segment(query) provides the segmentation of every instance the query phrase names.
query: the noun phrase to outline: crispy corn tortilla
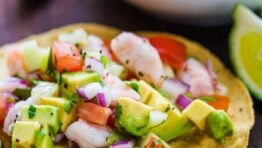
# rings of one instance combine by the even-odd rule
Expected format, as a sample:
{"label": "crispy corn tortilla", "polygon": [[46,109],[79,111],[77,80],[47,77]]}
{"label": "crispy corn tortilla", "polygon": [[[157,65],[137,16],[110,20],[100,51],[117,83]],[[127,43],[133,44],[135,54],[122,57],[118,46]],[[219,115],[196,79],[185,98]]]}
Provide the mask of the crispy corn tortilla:
{"label": "crispy corn tortilla", "polygon": [[[138,34],[146,37],[158,35],[162,35],[177,39],[186,45],[188,54],[197,58],[203,62],[209,60],[213,63],[216,74],[217,73],[219,81],[227,87],[228,91],[227,95],[230,99],[229,107],[227,111],[233,122],[234,126],[234,132],[232,136],[228,136],[225,140],[223,144],[219,143],[207,134],[199,131],[195,127],[189,134],[171,141],[170,143],[172,147],[209,147],[207,148],[216,147],[247,147],[250,131],[254,124],[254,115],[253,104],[249,93],[247,89],[240,80],[236,78],[223,66],[222,62],[205,48],[197,43],[189,40],[180,36],[172,34],[159,32],[135,32]],[[115,28],[97,24],[89,24],[81,23],[67,26],[52,30],[48,32],[37,35],[32,36],[17,42],[21,42],[27,40],[36,40],[40,46],[49,46],[52,42],[56,40],[59,33],[66,32],[70,31],[77,28],[81,28],[85,29],[88,33],[96,35],[104,39],[111,39],[122,31]],[[8,74],[4,57],[0,51],[0,65],[1,69],[0,78],[2,78]],[[6,140],[2,140],[4,144],[10,146]],[[3,133],[0,131],[1,137],[3,137]],[[5,46],[1,47],[5,49]]]}

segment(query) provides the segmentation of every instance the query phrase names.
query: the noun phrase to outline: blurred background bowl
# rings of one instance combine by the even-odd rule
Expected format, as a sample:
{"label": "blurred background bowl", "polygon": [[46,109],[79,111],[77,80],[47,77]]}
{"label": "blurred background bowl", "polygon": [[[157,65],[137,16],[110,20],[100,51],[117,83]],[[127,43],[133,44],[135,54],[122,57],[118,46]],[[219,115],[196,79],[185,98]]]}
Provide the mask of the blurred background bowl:
{"label": "blurred background bowl", "polygon": [[169,21],[186,24],[191,24],[195,25],[208,26],[221,25],[229,22],[230,18],[230,14],[235,4],[241,3],[253,9],[257,9],[262,7],[262,0],[124,0],[131,4],[156,15],[162,18],[168,19]]}

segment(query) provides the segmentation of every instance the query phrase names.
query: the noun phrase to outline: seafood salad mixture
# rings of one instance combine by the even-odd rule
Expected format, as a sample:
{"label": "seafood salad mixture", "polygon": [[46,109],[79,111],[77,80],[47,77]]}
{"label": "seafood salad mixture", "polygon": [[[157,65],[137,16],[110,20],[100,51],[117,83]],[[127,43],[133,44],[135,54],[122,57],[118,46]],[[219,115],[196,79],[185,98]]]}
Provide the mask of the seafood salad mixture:
{"label": "seafood salad mixture", "polygon": [[12,147],[25,147],[47,148],[59,145],[71,147],[91,148],[96,147],[124,148],[135,147],[158,148],[170,148],[170,142],[196,131],[205,133],[220,143],[224,141],[225,137],[233,133],[233,124],[229,116],[226,112],[230,99],[226,96],[227,90],[218,80],[211,61],[201,62],[196,58],[188,55],[186,47],[183,43],[175,39],[162,36],[143,37],[130,32],[122,32],[111,40],[105,40],[95,35],[90,34],[81,28],[59,34],[54,42],[48,47],[41,47],[35,40],[25,41],[7,46],[4,51],[10,76],[0,79],[0,120],[4,133],[11,137]]}

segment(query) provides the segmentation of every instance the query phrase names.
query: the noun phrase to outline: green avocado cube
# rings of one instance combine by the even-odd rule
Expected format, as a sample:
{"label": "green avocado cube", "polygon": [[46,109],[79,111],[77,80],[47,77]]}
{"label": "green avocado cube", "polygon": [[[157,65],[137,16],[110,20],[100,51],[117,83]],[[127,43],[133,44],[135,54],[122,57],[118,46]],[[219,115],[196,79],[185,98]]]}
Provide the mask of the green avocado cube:
{"label": "green avocado cube", "polygon": [[126,131],[131,134],[135,136],[142,136],[148,132],[149,128],[149,117],[150,113],[153,109],[153,108],[135,100],[123,97],[122,97],[118,99],[118,103],[116,109],[116,119],[120,126]]}
{"label": "green avocado cube", "polygon": [[144,103],[146,103],[151,93],[154,89],[155,88],[152,88],[149,84],[148,85],[145,81],[142,80],[138,81],[139,89],[138,87],[138,92],[141,97],[141,101]]}
{"label": "green avocado cube", "polygon": [[76,93],[76,89],[89,83],[94,82],[99,82],[100,80],[100,76],[98,73],[94,72],[65,72],[67,73],[63,73],[61,77],[60,92],[62,96],[68,98],[72,97]]}
{"label": "green avocado cube", "polygon": [[181,136],[185,134],[191,130],[193,126],[191,122],[183,115],[181,113],[178,109],[171,109],[167,112],[168,116],[168,117],[166,121],[162,124],[152,129],[153,134],[154,133],[162,139],[167,142],[177,137]]}
{"label": "green avocado cube", "polygon": [[164,148],[170,148],[170,146],[164,141],[156,135],[153,133],[148,133],[148,134],[142,137],[139,141],[139,147],[143,148],[147,147],[150,142],[150,148],[151,146],[154,147],[156,143],[157,144],[160,145]]}
{"label": "green avocado cube", "polygon": [[219,140],[223,138],[227,135],[229,135],[233,133],[233,125],[230,119],[226,113],[225,111],[221,110],[218,110],[214,111],[208,115],[206,120],[207,124],[207,128],[209,132],[215,139]]}
{"label": "green avocado cube", "polygon": [[204,102],[200,100],[195,100],[184,110],[183,110],[182,114],[186,116],[190,120],[201,130],[204,130],[205,128],[206,119],[209,114],[214,111],[216,110],[211,106]]}
{"label": "green avocado cube", "polygon": [[37,105],[33,106],[31,104],[30,106],[26,106],[21,109],[21,120],[24,121],[34,121],[39,122],[42,126],[46,125],[50,127],[54,133],[57,133],[59,129],[59,121],[58,112],[58,108],[53,106],[47,105]]}
{"label": "green avocado cube", "polygon": [[65,110],[65,105],[71,102],[68,100],[64,98],[54,97],[43,97],[42,99],[41,97],[40,103],[44,105],[51,105],[59,108],[59,118],[62,124],[60,130],[63,132],[65,132],[68,126],[77,118],[76,114],[77,110],[77,105],[73,105],[72,103],[72,107],[68,113],[66,109]]}
{"label": "green avocado cube", "polygon": [[174,106],[169,100],[164,97],[157,91],[149,85],[149,84],[142,80],[138,81],[139,87],[138,93],[140,94],[143,104],[144,103],[154,108],[154,109],[159,111],[166,112],[170,109],[174,107]]}
{"label": "green avocado cube", "polygon": [[53,142],[54,136],[53,132],[50,129],[47,125],[45,125],[41,128],[42,129],[38,131],[36,135],[36,139],[35,144],[36,148],[53,148],[54,146]]}
{"label": "green avocado cube", "polygon": [[28,148],[34,146],[35,138],[37,133],[40,129],[40,124],[37,122],[19,121],[17,121],[14,125],[12,133],[12,147],[17,148]]}

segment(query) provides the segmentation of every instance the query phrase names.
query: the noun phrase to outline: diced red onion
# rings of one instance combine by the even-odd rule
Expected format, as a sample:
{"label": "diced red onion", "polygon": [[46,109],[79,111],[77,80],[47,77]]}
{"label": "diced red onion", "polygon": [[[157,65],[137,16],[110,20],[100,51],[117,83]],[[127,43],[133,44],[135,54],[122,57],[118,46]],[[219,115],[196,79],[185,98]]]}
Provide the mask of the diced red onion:
{"label": "diced red onion", "polygon": [[98,94],[96,93],[102,92],[102,87],[100,83],[96,82],[92,83],[91,83],[79,88],[76,90],[77,92],[80,96],[81,97],[85,100],[83,101],[87,101],[90,100]]}
{"label": "diced red onion", "polygon": [[107,107],[108,106],[107,103],[104,93],[97,93],[96,97],[97,97],[98,104],[103,107]]}
{"label": "diced red onion", "polygon": [[168,79],[164,81],[161,87],[162,90],[167,93],[169,98],[172,99],[176,100],[179,94],[182,94],[188,91],[189,91],[190,87],[189,85],[174,78],[170,78],[172,79]]}
{"label": "diced red onion", "polygon": [[103,75],[104,69],[104,65],[98,60],[94,58],[92,58],[86,57],[85,60],[84,69],[88,71],[93,71],[99,73],[101,75]]}
{"label": "diced red onion", "polygon": [[62,141],[65,136],[64,133],[60,133],[56,134],[56,136],[54,138],[54,143],[58,143]]}
{"label": "diced red onion", "polygon": [[125,141],[121,141],[115,144],[109,146],[109,148],[133,148],[134,144],[133,142],[128,140],[123,140]]}
{"label": "diced red onion", "polygon": [[15,90],[17,88],[26,88],[28,87],[28,83],[24,80],[12,77],[8,77],[4,79],[5,80],[0,81],[0,92],[11,92]]}
{"label": "diced red onion", "polygon": [[82,88],[80,88],[76,90],[78,95],[85,101],[91,100],[86,96],[84,89]]}
{"label": "diced red onion", "polygon": [[6,113],[8,113],[8,111],[11,110],[9,109],[15,105],[13,104],[8,101],[7,100],[6,109]]}
{"label": "diced red onion", "polygon": [[193,101],[184,95],[180,94],[177,99],[176,101],[176,105],[183,110]]}

